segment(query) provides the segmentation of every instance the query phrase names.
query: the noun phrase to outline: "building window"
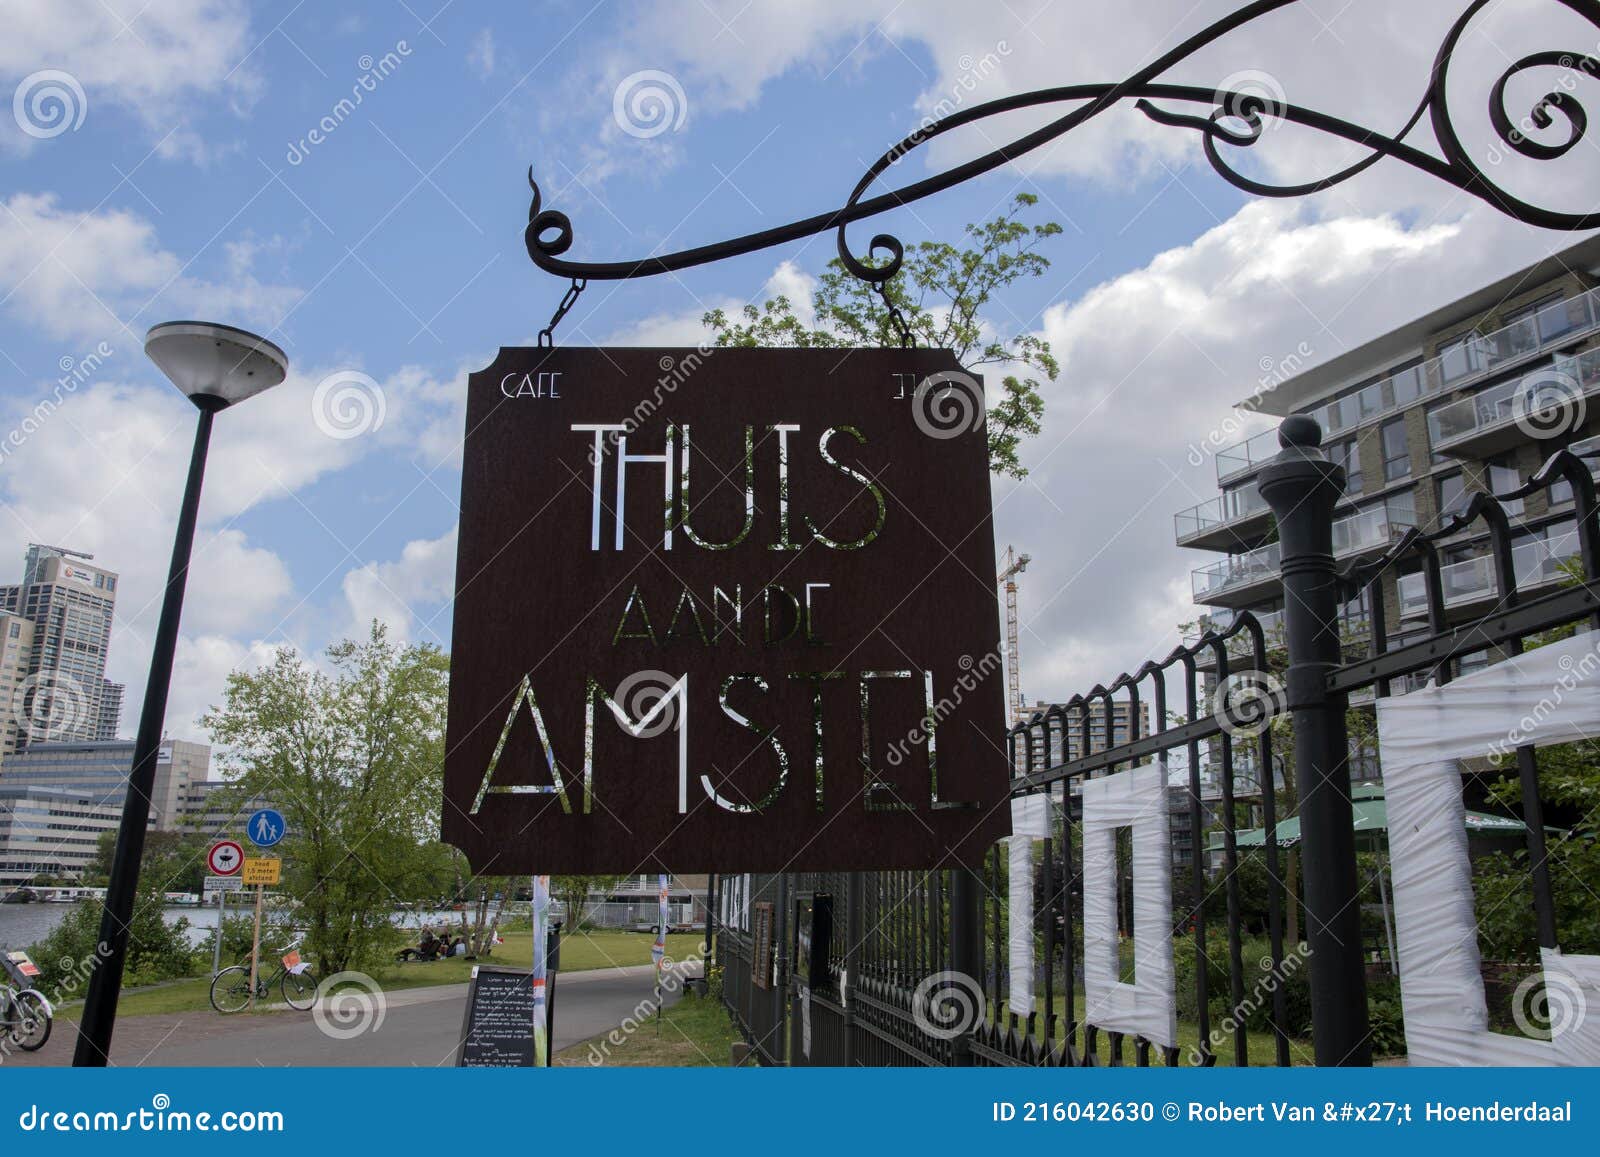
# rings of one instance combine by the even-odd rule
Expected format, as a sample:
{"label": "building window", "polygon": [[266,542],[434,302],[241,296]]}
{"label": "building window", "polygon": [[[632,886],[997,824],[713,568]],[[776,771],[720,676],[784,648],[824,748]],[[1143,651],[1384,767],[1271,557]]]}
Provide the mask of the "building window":
{"label": "building window", "polygon": [[[1509,458],[1490,459],[1486,464],[1485,484],[1491,494],[1501,494],[1518,489],[1522,484],[1521,475]],[[1520,517],[1523,513],[1523,501],[1521,498],[1502,502],[1506,514],[1513,517]]]}
{"label": "building window", "polygon": [[1436,485],[1438,520],[1442,525],[1451,512],[1465,505],[1466,501],[1466,492],[1464,480],[1461,472],[1457,471],[1437,479]]}
{"label": "building window", "polygon": [[1333,444],[1326,450],[1330,461],[1343,467],[1346,472],[1345,494],[1350,495],[1359,495],[1364,487],[1356,439],[1348,439]]}
{"label": "building window", "polygon": [[1410,456],[1406,436],[1404,417],[1394,419],[1383,424],[1380,437],[1384,463],[1384,474],[1387,482],[1408,476],[1411,472]]}

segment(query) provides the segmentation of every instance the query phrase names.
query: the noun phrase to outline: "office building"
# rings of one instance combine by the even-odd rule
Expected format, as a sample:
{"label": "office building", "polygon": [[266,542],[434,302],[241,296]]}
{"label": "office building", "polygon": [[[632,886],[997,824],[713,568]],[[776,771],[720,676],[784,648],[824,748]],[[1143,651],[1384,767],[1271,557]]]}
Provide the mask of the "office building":
{"label": "office building", "polygon": [[26,552],[22,582],[0,586],[0,607],[33,623],[21,713],[26,723],[18,728],[14,743],[20,749],[33,743],[96,739],[101,727],[101,703],[116,596],[117,575],[87,562],[92,556],[63,548],[31,544]]}
{"label": "office building", "polygon": [[[15,753],[0,766],[0,787],[61,789],[79,793],[96,802],[109,804],[121,811],[132,766],[134,741],[37,743]],[[210,746],[181,740],[163,740],[159,747],[151,801],[150,826],[171,831],[181,826],[194,785],[209,779]]]}
{"label": "office building", "polygon": [[17,787],[0,782],[0,898],[42,876],[76,881],[96,853],[102,833],[116,829],[120,820],[120,806],[100,798],[93,792],[31,786]]}
{"label": "office building", "polygon": [[33,625],[30,620],[7,610],[0,610],[0,769],[17,748],[19,729],[25,721],[23,714],[28,666],[32,649]]}

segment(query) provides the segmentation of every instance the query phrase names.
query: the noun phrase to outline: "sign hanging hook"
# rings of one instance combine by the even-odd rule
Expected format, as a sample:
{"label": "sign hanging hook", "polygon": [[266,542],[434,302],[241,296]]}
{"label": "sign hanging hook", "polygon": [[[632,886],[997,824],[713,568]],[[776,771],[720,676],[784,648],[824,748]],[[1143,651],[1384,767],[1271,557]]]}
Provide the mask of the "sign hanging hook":
{"label": "sign hanging hook", "polygon": [[546,327],[539,331],[537,338],[537,345],[542,348],[553,348],[553,333],[556,327],[576,302],[578,298],[587,286],[587,279],[573,278],[571,284],[552,315]]}
{"label": "sign hanging hook", "polygon": [[915,338],[907,322],[890,297],[887,281],[879,281],[875,287],[882,300],[887,313],[889,323],[897,330],[902,348],[915,348]]}

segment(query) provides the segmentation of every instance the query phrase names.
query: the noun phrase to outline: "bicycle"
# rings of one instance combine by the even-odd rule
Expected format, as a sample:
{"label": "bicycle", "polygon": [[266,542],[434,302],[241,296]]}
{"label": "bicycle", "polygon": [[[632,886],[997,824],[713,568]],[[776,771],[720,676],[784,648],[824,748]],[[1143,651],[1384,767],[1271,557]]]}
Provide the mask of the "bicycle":
{"label": "bicycle", "polygon": [[23,951],[0,951],[0,1050],[5,1049],[8,1041],[25,1051],[36,1051],[44,1045],[50,1036],[53,1022],[53,1010],[48,1000],[33,987],[33,978],[39,975],[39,970]]}
{"label": "bicycle", "polygon": [[[298,949],[302,941],[297,939],[281,950],[275,971],[268,975],[259,967],[254,994],[257,1001],[266,999],[274,983],[278,984],[283,1000],[292,1008],[302,1011],[310,1010],[316,1002],[318,983],[308,964],[301,960]],[[210,1003],[215,1010],[224,1015],[239,1012],[249,1007],[252,995],[249,963],[234,965],[217,973],[210,987]]]}

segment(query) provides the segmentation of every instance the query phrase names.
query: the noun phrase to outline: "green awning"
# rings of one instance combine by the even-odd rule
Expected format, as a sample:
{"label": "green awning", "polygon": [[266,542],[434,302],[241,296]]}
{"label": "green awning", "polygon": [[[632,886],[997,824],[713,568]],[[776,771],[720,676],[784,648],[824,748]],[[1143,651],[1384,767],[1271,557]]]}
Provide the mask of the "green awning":
{"label": "green awning", "polygon": [[[1352,803],[1353,828],[1358,838],[1358,845],[1366,844],[1369,850],[1379,844],[1379,833],[1387,830],[1388,820],[1385,800],[1370,790],[1358,790]],[[1517,819],[1469,810],[1465,814],[1465,828],[1474,833],[1515,835],[1526,831],[1525,825]],[[1276,824],[1276,841],[1279,847],[1293,847],[1301,838],[1299,817],[1293,817]],[[1236,832],[1236,847],[1241,848],[1259,848],[1265,845],[1264,828],[1254,828]],[[1212,833],[1208,843],[1208,850],[1219,850],[1224,846],[1222,833]]]}

